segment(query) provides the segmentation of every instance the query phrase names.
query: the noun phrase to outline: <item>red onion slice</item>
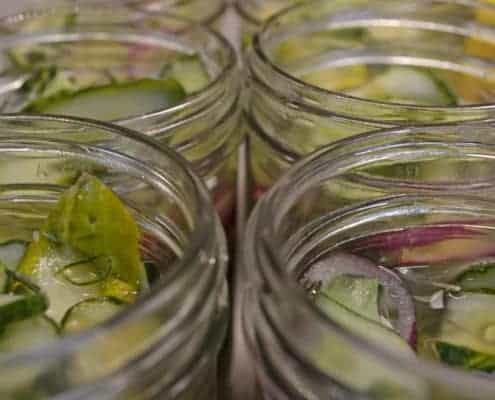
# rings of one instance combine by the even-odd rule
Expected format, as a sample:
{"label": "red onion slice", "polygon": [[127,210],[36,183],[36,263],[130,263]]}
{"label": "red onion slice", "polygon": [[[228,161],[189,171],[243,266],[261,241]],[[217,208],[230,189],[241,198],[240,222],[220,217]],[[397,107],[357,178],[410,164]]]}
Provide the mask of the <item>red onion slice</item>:
{"label": "red onion slice", "polygon": [[343,275],[348,275],[368,278],[377,279],[381,285],[387,289],[390,298],[394,303],[397,309],[398,315],[396,328],[400,335],[415,349],[416,343],[416,323],[414,302],[408,290],[407,290],[399,276],[392,271],[380,265],[376,265],[368,259],[351,254],[342,252],[337,252],[317,263],[308,270],[303,277],[303,281],[307,283],[321,282],[325,284],[330,282],[337,277]]}
{"label": "red onion slice", "polygon": [[409,228],[399,231],[381,233],[368,238],[362,239],[352,244],[354,249],[359,251],[372,249],[383,250],[400,250],[405,247],[417,247],[424,246],[448,239],[460,239],[471,238],[482,233],[476,230],[467,228],[466,226],[448,224],[450,225],[433,226]]}

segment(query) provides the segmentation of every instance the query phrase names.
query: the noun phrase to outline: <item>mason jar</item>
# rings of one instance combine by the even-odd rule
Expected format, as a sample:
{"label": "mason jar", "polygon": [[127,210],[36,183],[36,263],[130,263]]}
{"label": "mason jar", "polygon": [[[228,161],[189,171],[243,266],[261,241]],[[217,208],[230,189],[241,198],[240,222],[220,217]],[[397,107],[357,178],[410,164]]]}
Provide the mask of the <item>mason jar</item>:
{"label": "mason jar", "polygon": [[249,73],[249,97],[246,111],[251,144],[251,168],[255,183],[254,197],[264,192],[295,161],[324,145],[359,133],[395,126],[426,125],[462,121],[479,121],[494,118],[494,77],[495,33],[485,17],[494,11],[489,3],[444,1],[338,1],[318,1],[293,7],[270,20],[255,38],[247,61]]}
{"label": "mason jar", "polygon": [[147,9],[151,11],[165,11],[185,17],[198,22],[216,27],[221,26],[221,20],[227,7],[225,0],[211,0],[208,7],[204,7],[204,3],[200,0],[146,0],[142,1],[138,0],[22,0],[14,1],[8,0],[3,7],[1,13],[6,15],[21,12],[27,9],[33,9],[58,5],[78,4],[85,5],[89,3],[94,4],[107,4],[137,6],[141,9]]}
{"label": "mason jar", "polygon": [[[165,13],[132,9],[127,7],[110,4],[104,5],[51,8],[5,17],[0,20],[1,57],[0,112],[7,113],[19,111],[68,115],[106,120],[137,130],[176,150],[191,162],[196,172],[204,178],[223,221],[227,224],[232,218],[235,201],[237,150],[241,139],[238,78],[235,52],[225,39],[208,28]],[[84,100],[84,96],[71,104],[74,94],[80,95],[97,87],[99,107],[94,99]],[[129,90],[120,95],[112,91],[116,84],[120,89],[128,84],[132,87],[133,82],[142,82],[144,86]]]}
{"label": "mason jar", "polygon": [[228,6],[226,0],[217,0],[209,1],[206,7],[204,1],[200,0],[144,0],[124,0],[131,6],[151,11],[166,11],[188,18],[201,23],[210,25],[219,30],[222,28],[222,19],[225,15]]}
{"label": "mason jar", "polygon": [[242,46],[245,50],[251,45],[253,35],[259,31],[264,23],[272,16],[284,9],[299,3],[305,0],[235,0],[234,5],[241,22],[241,32]]}
{"label": "mason jar", "polygon": [[94,174],[114,191],[132,212],[141,229],[141,258],[154,262],[156,274],[147,292],[141,294],[134,303],[110,319],[86,331],[14,352],[3,352],[0,356],[0,398],[41,400],[50,399],[213,399],[216,395],[217,358],[226,333],[228,316],[228,296],[225,279],[227,256],[225,236],[203,183],[190,169],[183,159],[145,136],[124,128],[85,120],[46,116],[30,116],[17,114],[0,116],[1,209],[0,232],[2,242],[33,237],[65,189],[83,172]]}
{"label": "mason jar", "polygon": [[493,237],[495,230],[494,172],[495,168],[495,131],[491,125],[452,124],[448,126],[405,128],[362,134],[322,148],[298,163],[259,201],[249,221],[243,249],[242,261],[246,284],[243,294],[243,330],[258,382],[260,399],[398,400],[489,400],[495,395],[492,371],[485,363],[495,352],[495,342],[489,334],[495,322],[489,303],[494,300],[490,275],[495,270]]}

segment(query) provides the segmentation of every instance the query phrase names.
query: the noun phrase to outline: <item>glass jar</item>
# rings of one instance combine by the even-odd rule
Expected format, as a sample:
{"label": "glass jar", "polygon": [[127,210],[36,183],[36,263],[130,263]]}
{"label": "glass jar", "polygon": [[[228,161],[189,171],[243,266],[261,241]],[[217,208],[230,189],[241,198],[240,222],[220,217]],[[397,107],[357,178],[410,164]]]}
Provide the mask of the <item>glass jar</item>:
{"label": "glass jar", "polygon": [[2,242],[32,236],[56,202],[60,194],[82,172],[93,173],[106,183],[131,209],[142,230],[141,249],[143,258],[152,259],[158,275],[148,292],[118,315],[90,330],[18,352],[0,354],[0,392],[2,398],[55,399],[211,399],[215,397],[218,354],[226,332],[228,316],[228,297],[225,278],[227,259],[226,243],[222,228],[203,185],[181,158],[142,135],[124,128],[77,119],[17,115],[0,116],[1,209],[0,232]]}
{"label": "glass jar", "polygon": [[[344,0],[340,1],[319,1],[293,7],[272,19],[256,37],[247,61],[250,78],[250,90],[247,108],[248,124],[252,149],[251,168],[255,183],[255,197],[266,190],[290,165],[303,156],[328,143],[359,133],[395,126],[439,124],[449,122],[486,120],[494,117],[494,74],[495,36],[485,17],[494,10],[492,6],[475,2],[435,1],[385,1]],[[417,95],[417,99],[401,99],[409,95]]]}
{"label": "glass jar", "polygon": [[[110,4],[106,6],[48,8],[44,10],[6,17],[0,20],[0,32],[2,58],[0,90],[1,112],[5,113],[22,111],[31,97],[44,95],[51,99],[73,89],[74,81],[84,89],[143,79],[173,78],[184,88],[185,98],[165,109],[155,109],[151,104],[146,112],[111,121],[151,136],[179,152],[192,163],[196,172],[204,178],[224,223],[231,222],[235,201],[237,150],[243,134],[240,128],[239,89],[235,52],[225,39],[210,29],[164,13],[148,12]],[[112,105],[118,98],[102,105]]]}
{"label": "glass jar", "polygon": [[236,0],[234,3],[237,13],[241,21],[241,35],[243,48],[247,48],[251,44],[253,35],[259,31],[264,23],[272,16],[284,9],[299,3],[305,0],[241,0]]}
{"label": "glass jar", "polygon": [[220,24],[220,21],[227,7],[227,5],[224,0],[211,0],[208,7],[204,7],[202,0],[98,0],[19,0],[17,1],[8,1],[2,9],[2,14],[7,15],[22,12],[27,9],[35,9],[43,7],[49,7],[57,5],[79,4],[84,5],[89,3],[94,4],[111,4],[120,5],[125,4],[133,7],[137,7],[151,11],[165,11],[191,19],[198,22],[216,27]]}
{"label": "glass jar", "polygon": [[[452,284],[460,265],[475,265],[480,259],[491,260],[494,253],[493,236],[495,225],[494,177],[495,165],[495,132],[491,126],[453,124],[449,126],[407,128],[363,134],[325,147],[298,163],[260,200],[248,224],[242,259],[246,285],[243,295],[243,319],[244,331],[259,383],[261,398],[267,399],[452,400],[488,400],[495,395],[493,377],[432,361],[423,354],[416,356],[410,349],[426,341],[427,316],[423,302],[430,301],[441,292],[443,297],[435,312],[447,312],[451,298],[468,296],[467,292],[451,292],[460,283]],[[384,292],[394,285],[405,292],[395,291],[399,324],[390,324],[378,335],[373,335],[377,323],[360,325],[354,317],[324,308],[319,297],[329,281],[347,273],[352,276],[377,277]],[[491,313],[477,314],[474,302],[466,318],[486,318],[490,327]],[[444,314],[436,315],[435,322],[450,320]],[[364,288],[357,298],[372,292]],[[393,347],[398,340],[404,347]],[[379,269],[384,275],[372,275]],[[383,276],[387,276],[389,284],[384,284]]]}
{"label": "glass jar", "polygon": [[206,8],[203,0],[198,0],[128,0],[124,0],[131,6],[139,9],[143,9],[151,11],[167,11],[201,23],[210,25],[220,30],[222,23],[222,18],[224,15],[227,8],[227,4],[225,0],[217,0],[209,1],[208,5]]}

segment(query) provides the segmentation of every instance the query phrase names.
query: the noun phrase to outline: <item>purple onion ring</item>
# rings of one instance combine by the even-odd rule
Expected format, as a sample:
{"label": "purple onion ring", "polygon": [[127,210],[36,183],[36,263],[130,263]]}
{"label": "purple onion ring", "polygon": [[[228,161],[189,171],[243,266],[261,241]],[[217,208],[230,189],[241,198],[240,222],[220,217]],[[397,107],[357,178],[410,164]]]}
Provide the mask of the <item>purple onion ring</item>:
{"label": "purple onion ring", "polygon": [[398,314],[397,323],[397,330],[402,337],[414,348],[416,347],[416,326],[415,309],[413,299],[409,292],[398,275],[392,271],[380,265],[376,265],[368,259],[348,253],[340,252],[336,252],[312,266],[304,275],[304,280],[312,282],[320,281],[325,284],[330,282],[337,277],[343,275],[349,275],[377,279],[381,285],[385,287],[389,292],[389,296],[397,307]]}

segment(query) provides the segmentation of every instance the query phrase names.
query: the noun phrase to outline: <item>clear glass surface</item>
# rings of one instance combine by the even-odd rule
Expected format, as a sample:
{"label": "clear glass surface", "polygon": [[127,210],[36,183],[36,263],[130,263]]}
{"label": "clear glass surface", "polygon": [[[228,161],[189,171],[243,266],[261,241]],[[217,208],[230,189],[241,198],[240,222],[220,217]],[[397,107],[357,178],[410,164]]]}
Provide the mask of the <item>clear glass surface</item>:
{"label": "clear glass surface", "polygon": [[[253,191],[255,197],[266,190],[287,168],[303,156],[327,144],[356,134],[394,126],[425,125],[492,119],[494,114],[493,69],[495,12],[492,5],[480,2],[426,1],[351,1],[318,1],[293,7],[271,19],[255,38],[248,59],[250,93],[247,106],[248,123],[251,136],[252,156],[251,166],[255,184]],[[403,92],[417,93],[418,99],[397,100]],[[378,93],[381,89],[379,100],[366,96]]]}
{"label": "clear glass surface", "polygon": [[217,358],[226,332],[228,316],[228,296],[226,286],[227,251],[224,234],[205,188],[183,159],[144,136],[124,128],[83,120],[40,116],[0,115],[0,215],[0,235],[2,242],[14,239],[30,239],[53,207],[61,193],[84,171],[96,175],[118,195],[132,211],[141,229],[141,253],[155,261],[160,276],[151,289],[121,313],[93,329],[49,343],[14,353],[0,354],[0,398],[5,399],[27,399],[34,400],[57,399],[212,399],[216,394]]}
{"label": "clear glass surface", "polygon": [[[495,169],[495,132],[490,125],[451,124],[446,126],[406,128],[363,134],[323,148],[298,163],[260,200],[248,224],[242,258],[243,270],[247,277],[243,298],[243,316],[244,332],[258,379],[261,398],[276,400],[280,399],[439,400],[485,400],[493,398],[495,389],[491,375],[446,365],[410,351],[399,351],[386,340],[375,341],[372,327],[365,331],[358,330],[332,314],[324,313],[314,300],[319,286],[317,271],[329,256],[345,253],[365,257],[378,265],[389,267],[414,296],[418,328],[425,322],[417,290],[413,267],[436,268],[437,274],[419,281],[423,285],[450,290],[452,265],[473,265],[491,258],[495,210],[493,173]],[[485,318],[489,327],[491,312],[472,314],[471,318]],[[444,314],[434,320],[440,324]]]}
{"label": "clear glass surface", "polygon": [[144,114],[132,115],[112,122],[137,130],[176,150],[191,162],[196,172],[204,178],[225,224],[232,220],[235,201],[235,185],[237,150],[243,136],[240,127],[239,87],[235,52],[225,39],[208,28],[162,12],[141,10],[111,3],[107,4],[46,8],[0,19],[1,57],[0,108],[3,113],[20,112],[28,94],[26,87],[41,74],[55,70],[66,83],[74,79],[88,87],[107,85],[117,82],[144,79],[159,79],[166,65],[176,65],[174,74],[180,74],[180,82],[186,91],[186,97],[177,104],[165,109],[149,109]]}

